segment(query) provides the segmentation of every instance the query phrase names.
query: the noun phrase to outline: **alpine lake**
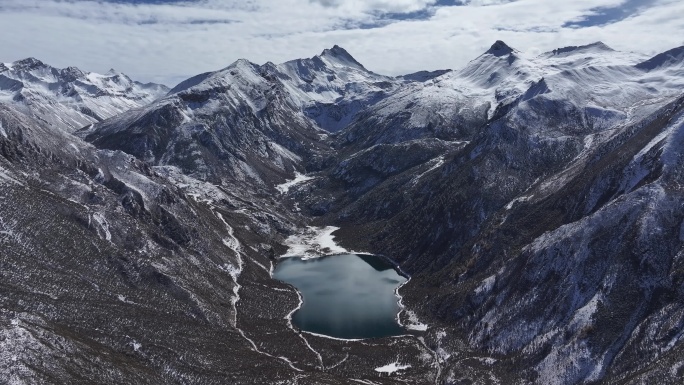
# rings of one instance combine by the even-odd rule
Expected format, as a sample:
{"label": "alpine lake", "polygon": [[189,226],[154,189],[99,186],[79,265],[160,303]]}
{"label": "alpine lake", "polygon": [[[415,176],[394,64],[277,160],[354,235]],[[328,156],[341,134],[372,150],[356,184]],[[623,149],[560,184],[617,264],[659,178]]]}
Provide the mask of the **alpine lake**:
{"label": "alpine lake", "polygon": [[399,310],[398,298],[395,293],[396,289],[408,279],[398,273],[390,263],[381,257],[371,255],[342,254],[310,259],[291,257],[281,259],[274,270],[273,277],[292,285],[302,294],[303,304],[292,316],[292,322],[300,329],[307,332],[344,339],[355,339],[376,338],[406,334],[406,330],[397,323],[397,314]]}

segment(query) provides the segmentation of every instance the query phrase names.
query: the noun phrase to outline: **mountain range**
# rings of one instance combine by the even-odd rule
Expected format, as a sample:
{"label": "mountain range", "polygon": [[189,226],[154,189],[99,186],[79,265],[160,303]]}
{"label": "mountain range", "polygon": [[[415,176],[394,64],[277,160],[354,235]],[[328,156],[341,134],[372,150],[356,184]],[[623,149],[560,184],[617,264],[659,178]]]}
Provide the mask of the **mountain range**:
{"label": "mountain range", "polygon": [[[58,69],[31,58],[0,65],[0,376],[12,384],[52,383],[509,384],[679,384],[684,373],[684,92],[684,46],[653,56],[617,51],[602,43],[560,48],[534,57],[498,41],[462,69],[419,72],[395,77],[372,73],[338,45],[312,58],[260,65],[241,59],[221,70],[194,76],[171,88],[137,82],[113,70],[103,76],[74,68]],[[303,300],[293,287],[270,278],[278,257],[286,252],[288,237],[328,226],[338,227],[334,239],[347,249],[387,256],[411,279],[398,290],[403,307],[397,319],[410,330],[405,336],[364,340],[337,340],[298,331],[288,319]],[[401,369],[388,374],[375,370],[393,364]]]}

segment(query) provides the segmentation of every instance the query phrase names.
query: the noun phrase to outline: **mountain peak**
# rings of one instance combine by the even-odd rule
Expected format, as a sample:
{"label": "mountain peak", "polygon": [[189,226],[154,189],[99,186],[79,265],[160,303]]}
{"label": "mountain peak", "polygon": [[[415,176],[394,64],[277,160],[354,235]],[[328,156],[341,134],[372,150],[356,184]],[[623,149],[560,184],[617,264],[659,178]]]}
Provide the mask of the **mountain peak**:
{"label": "mountain peak", "polygon": [[12,64],[13,69],[22,70],[31,70],[37,68],[46,66],[44,63],[37,59],[32,57],[27,58],[16,61]]}
{"label": "mountain peak", "polygon": [[230,65],[229,67],[232,67],[240,69],[245,69],[254,70],[260,66],[254,63],[249,60],[244,58],[240,58]]}
{"label": "mountain peak", "polygon": [[491,54],[498,57],[510,54],[514,52],[515,50],[509,46],[504,42],[500,40],[497,40],[490,48],[486,53]]}
{"label": "mountain peak", "polygon": [[555,56],[568,53],[581,52],[593,51],[594,52],[599,51],[612,52],[614,51],[611,47],[600,41],[598,41],[587,45],[575,46],[569,46],[555,49],[548,54]]}
{"label": "mountain peak", "polygon": [[346,55],[350,56],[348,52],[343,48],[336,44],[331,48],[329,49],[324,49],[323,54],[327,54],[326,53],[334,55]]}
{"label": "mountain peak", "polygon": [[363,65],[357,61],[343,48],[338,45],[334,45],[331,49],[325,49],[319,56],[322,58],[328,58],[341,64],[356,66],[363,68]]}
{"label": "mountain peak", "polygon": [[650,71],[661,67],[665,67],[682,63],[684,63],[684,45],[676,48],[666,51],[655,56],[648,60],[643,62],[636,65],[635,67],[643,70]]}
{"label": "mountain peak", "polygon": [[65,80],[69,82],[75,81],[77,79],[85,77],[85,73],[76,67],[71,66],[66,68],[59,71],[61,76]]}
{"label": "mountain peak", "polygon": [[613,51],[615,50],[601,41],[597,41],[586,46],[588,47],[595,48],[602,50],[609,51]]}

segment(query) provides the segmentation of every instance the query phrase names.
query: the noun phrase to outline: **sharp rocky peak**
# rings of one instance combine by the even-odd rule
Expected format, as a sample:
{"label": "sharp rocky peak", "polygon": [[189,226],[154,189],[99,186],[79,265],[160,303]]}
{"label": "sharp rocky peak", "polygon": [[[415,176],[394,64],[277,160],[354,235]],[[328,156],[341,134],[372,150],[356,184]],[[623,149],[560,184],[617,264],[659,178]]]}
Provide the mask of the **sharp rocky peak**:
{"label": "sharp rocky peak", "polygon": [[241,58],[230,64],[229,66],[214,72],[212,74],[230,73],[231,75],[235,75],[239,73],[249,73],[258,72],[261,66],[252,62],[247,59]]}
{"label": "sharp rocky peak", "polygon": [[16,70],[30,70],[41,67],[45,67],[46,65],[38,59],[31,57],[27,58],[16,61],[12,64],[12,68]]}
{"label": "sharp rocky peak", "polygon": [[252,62],[246,59],[242,58],[237,60],[228,67],[229,68],[246,69],[248,69],[252,71],[261,66]]}
{"label": "sharp rocky peak", "polygon": [[338,45],[334,45],[333,47],[328,49],[324,49],[320,56],[324,56],[329,55],[336,57],[339,56],[344,56],[351,57],[351,55],[343,48]]}
{"label": "sharp rocky peak", "polygon": [[343,48],[335,44],[331,49],[325,49],[318,57],[325,58],[329,58],[334,60],[343,64],[348,64],[355,65],[362,68],[364,66],[360,63],[350,54]]}
{"label": "sharp rocky peak", "polygon": [[[115,68],[109,68],[111,69],[104,74],[107,78],[114,79],[122,79],[129,82],[133,82],[141,84],[143,84],[130,78],[129,76],[124,73],[114,69]],[[153,85],[157,83],[155,83],[149,82],[151,83],[144,83],[148,85]]]}
{"label": "sharp rocky peak", "polygon": [[0,72],[9,69],[13,71],[31,71],[42,68],[47,69],[63,80],[69,82],[85,77],[87,73],[74,66],[70,66],[62,69],[51,66],[33,57],[30,57],[13,62],[9,68],[4,65],[0,66],[0,71]]}
{"label": "sharp rocky peak", "polygon": [[78,68],[76,67],[71,66],[64,69],[60,70],[60,76],[65,79],[63,80],[70,81],[74,81],[81,78],[85,77],[86,74]]}
{"label": "sharp rocky peak", "polygon": [[504,42],[500,40],[497,40],[490,48],[486,53],[489,54],[499,57],[511,54],[512,53],[516,51]]}

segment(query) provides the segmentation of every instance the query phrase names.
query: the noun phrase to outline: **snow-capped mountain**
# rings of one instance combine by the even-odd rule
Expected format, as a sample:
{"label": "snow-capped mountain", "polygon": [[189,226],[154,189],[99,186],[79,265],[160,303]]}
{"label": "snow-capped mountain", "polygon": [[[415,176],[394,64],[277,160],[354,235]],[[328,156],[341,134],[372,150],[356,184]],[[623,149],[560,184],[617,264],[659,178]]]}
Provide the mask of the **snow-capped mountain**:
{"label": "snow-capped mountain", "polygon": [[91,126],[77,134],[100,147],[121,149],[155,164],[173,164],[204,177],[221,178],[225,173],[230,179],[265,185],[264,180],[276,178],[281,180],[295,169],[303,169],[305,158],[310,168],[317,168],[312,159],[324,159],[327,149],[326,138],[329,132],[344,128],[361,110],[377,102],[402,85],[404,81],[375,74],[367,70],[342,48],[335,46],[312,58],[296,60],[277,65],[269,63],[260,66],[245,60],[240,60],[219,71],[199,75],[182,82],[171,90],[166,97],[144,107]]}
{"label": "snow-capped mountain", "polygon": [[136,107],[145,105],[162,96],[168,92],[168,88],[162,85],[151,83],[144,84],[132,80],[126,75],[113,70],[104,75],[82,71],[75,67],[60,69],[52,67],[34,58],[28,58],[11,63],[0,63],[0,102],[11,104],[25,113],[54,127],[68,132],[72,132],[94,122],[100,121]]}
{"label": "snow-capped mountain", "polygon": [[263,186],[273,178],[282,180],[296,169],[303,169],[302,158],[315,156],[326,148],[318,135],[325,135],[311,120],[305,117],[283,86],[267,71],[270,66],[262,67],[244,60],[239,60],[223,70],[189,79],[173,88],[169,95],[153,103],[88,127],[76,134],[101,148],[120,149],[156,165],[174,165],[193,175],[218,182],[225,179]]}
{"label": "snow-capped mountain", "polygon": [[302,107],[308,117],[313,118],[319,126],[327,131],[336,132],[347,126],[351,122],[358,112],[374,104],[398,88],[400,84],[396,79],[376,74],[367,70],[342,48],[336,45],[332,48],[324,50],[321,54],[310,59],[303,59],[291,61],[278,66],[277,70],[294,102]]}
{"label": "snow-capped mountain", "polygon": [[[423,307],[421,315],[438,314],[445,334],[436,334],[434,342],[443,351],[445,375],[452,382],[485,383],[490,374],[504,382],[578,384],[658,381],[676,384],[682,365],[682,327],[672,319],[684,309],[676,297],[681,291],[681,251],[684,246],[679,235],[684,216],[677,203],[682,200],[680,135],[684,110],[680,48],[650,59],[637,54],[619,53],[599,43],[581,47],[567,47],[532,58],[500,42],[465,67],[421,84],[411,84],[372,107],[338,136],[339,163],[318,179],[299,187],[299,200],[309,200],[308,210],[343,228],[340,234],[351,245],[398,258],[412,276],[413,286],[404,290],[404,300]],[[486,365],[462,363],[464,346],[488,357]],[[419,151],[406,151],[408,144]]]}
{"label": "snow-capped mountain", "polygon": [[[240,93],[236,93],[234,103],[239,103],[244,100],[249,102],[254,111],[260,111],[265,105],[270,87],[277,88],[293,109],[302,111],[316,122],[318,126],[327,131],[334,132],[346,126],[360,110],[371,105],[398,87],[402,82],[390,77],[379,75],[367,70],[346,51],[337,45],[312,58],[294,60],[277,65],[270,62],[260,66],[243,59],[222,70],[197,76],[181,83],[172,89],[170,93],[197,92],[209,88],[234,86],[241,87]],[[240,79],[236,81],[233,77],[240,72]]]}
{"label": "snow-capped mountain", "polygon": [[[221,70],[191,77],[157,99],[142,86],[122,76],[84,74],[75,69],[57,70],[31,60],[0,66],[4,102],[0,103],[0,259],[0,377],[16,382],[162,383],[403,384],[679,384],[684,373],[684,235],[684,168],[684,49],[680,47],[655,56],[619,52],[602,43],[560,48],[534,57],[498,41],[463,68],[390,77],[371,73],[338,45],[312,58],[260,65],[242,59]],[[336,340],[297,331],[288,318],[304,302],[292,287],[270,278],[278,256],[285,252],[285,238],[312,225],[341,227],[334,235],[345,248],[390,256],[412,278],[398,290],[402,297],[401,323],[416,326],[405,336],[372,340]]]}
{"label": "snow-capped mountain", "polygon": [[[659,54],[650,59],[638,64],[637,68],[647,71],[662,70],[670,71],[681,70],[684,65],[684,47],[678,47]],[[681,75],[681,72],[677,73]]]}
{"label": "snow-capped mountain", "polygon": [[[380,143],[391,143],[427,137],[435,137],[448,140],[468,140],[483,126],[504,115],[514,106],[527,101],[525,111],[541,108],[555,111],[559,114],[583,116],[580,127],[599,126],[607,127],[638,113],[648,114],[678,93],[682,83],[677,65],[664,67],[652,74],[642,68],[647,57],[639,54],[616,52],[601,42],[579,47],[567,47],[537,56],[529,56],[498,41],[486,52],[466,65],[463,69],[452,71],[425,82],[409,84],[365,111],[362,117],[343,133],[347,143],[359,149]],[[530,117],[524,117],[528,124],[536,121]]]}

